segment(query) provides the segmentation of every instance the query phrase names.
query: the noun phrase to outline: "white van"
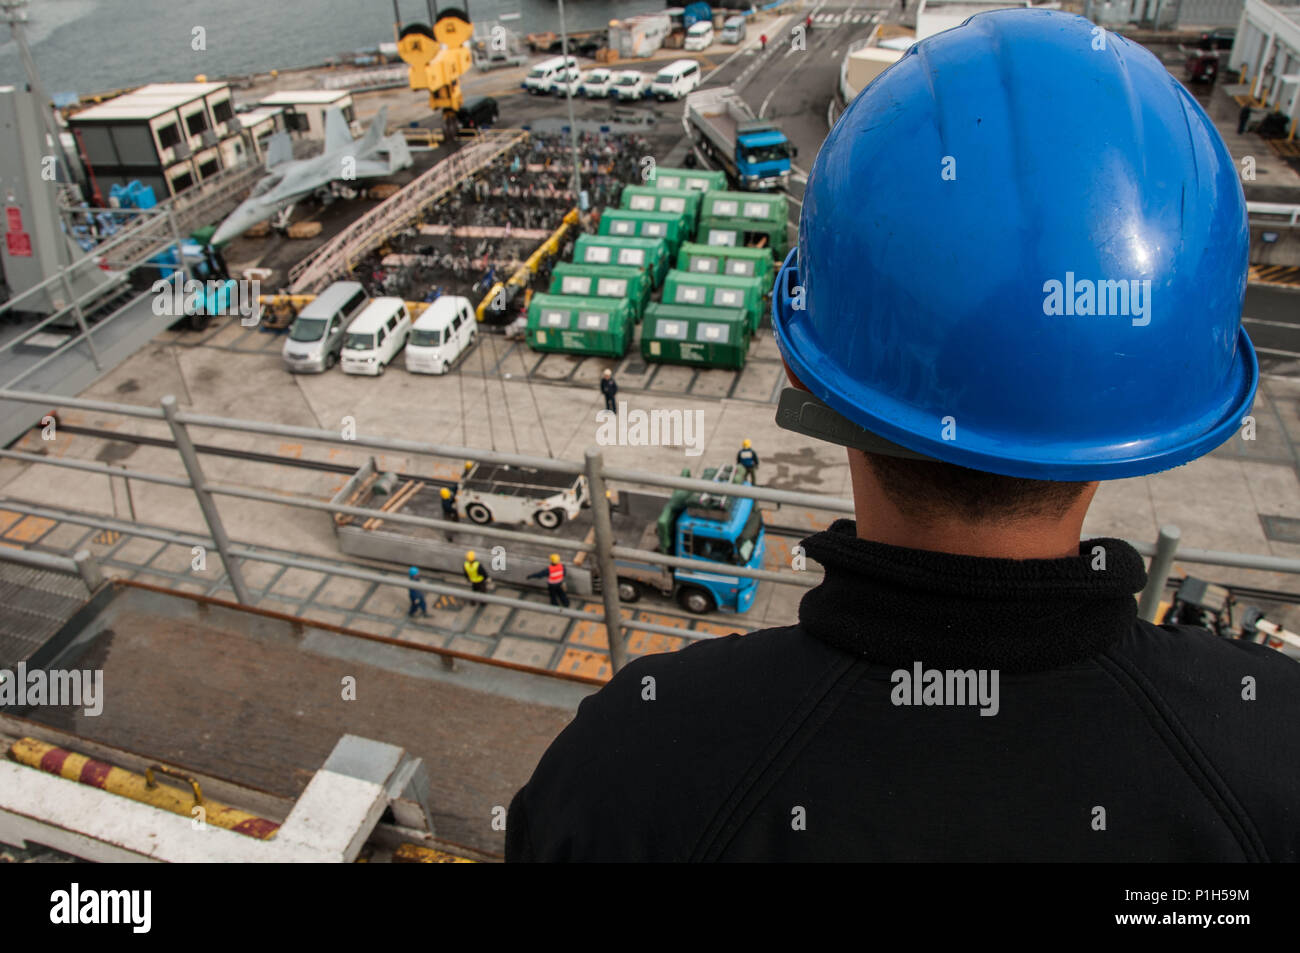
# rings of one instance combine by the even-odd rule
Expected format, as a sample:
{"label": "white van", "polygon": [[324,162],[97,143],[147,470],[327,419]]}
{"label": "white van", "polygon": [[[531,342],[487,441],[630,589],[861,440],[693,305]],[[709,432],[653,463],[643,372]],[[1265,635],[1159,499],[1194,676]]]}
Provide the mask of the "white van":
{"label": "white van", "polygon": [[700,21],[695,23],[687,30],[683,48],[687,51],[703,51],[714,43],[714,31],[711,21]]}
{"label": "white van", "polygon": [[443,295],[430,304],[413,323],[404,358],[406,370],[415,373],[444,374],[450,367],[476,340],[476,321],[470,301],[464,297]]}
{"label": "white van", "polygon": [[411,329],[411,321],[404,300],[394,297],[381,297],[373,300],[359,316],[349,325],[342,350],[341,367],[345,373],[377,376],[383,373],[386,367],[396,356],[406,342]]}
{"label": "white van", "polygon": [[650,94],[661,101],[669,99],[680,99],[700,86],[701,78],[701,70],[698,62],[691,59],[681,59],[672,62],[655,76],[650,88]]}
{"label": "white van", "polygon": [[[522,85],[529,93],[534,95],[551,94],[555,82],[565,80],[566,57],[555,57],[536,64],[524,78]],[[567,72],[569,80],[578,80],[581,75],[574,56],[567,59]]]}
{"label": "white van", "polygon": [[345,281],[333,283],[304,307],[292,324],[282,350],[282,357],[285,367],[292,372],[323,372],[333,367],[339,359],[348,323],[362,311],[369,299],[362,285],[356,282]]}
{"label": "white van", "polygon": [[720,37],[721,42],[731,44],[740,44],[746,37],[746,18],[742,15],[734,15],[727,18],[723,25]]}

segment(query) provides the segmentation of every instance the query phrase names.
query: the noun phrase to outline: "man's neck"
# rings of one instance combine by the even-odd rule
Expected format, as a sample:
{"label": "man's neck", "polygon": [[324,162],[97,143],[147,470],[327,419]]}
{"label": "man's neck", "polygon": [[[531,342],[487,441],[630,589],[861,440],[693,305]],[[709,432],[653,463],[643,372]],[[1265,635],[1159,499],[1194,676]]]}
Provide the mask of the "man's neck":
{"label": "man's neck", "polygon": [[857,464],[850,453],[850,467],[854,496],[857,535],[861,538],[894,546],[960,555],[1008,559],[1053,559],[1078,556],[1082,525],[1096,488],[1083,493],[1065,513],[1052,517],[1029,517],[998,522],[966,522],[951,518],[929,522],[918,521],[903,513],[887,496],[866,465]]}

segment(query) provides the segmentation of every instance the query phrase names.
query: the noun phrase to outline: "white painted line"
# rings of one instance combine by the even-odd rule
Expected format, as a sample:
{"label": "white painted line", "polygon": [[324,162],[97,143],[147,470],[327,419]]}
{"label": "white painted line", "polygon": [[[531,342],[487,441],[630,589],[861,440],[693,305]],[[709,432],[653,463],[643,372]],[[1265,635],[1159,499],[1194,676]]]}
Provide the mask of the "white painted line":
{"label": "white painted line", "polygon": [[1269,326],[1291,328],[1300,331],[1300,323],[1275,321],[1264,319],[1252,318],[1243,316],[1241,320],[1243,323],[1247,322]]}
{"label": "white painted line", "polygon": [[712,74],[725,67],[742,54],[754,54],[757,41],[753,41],[747,46],[737,50],[704,76],[704,80],[707,80]]}

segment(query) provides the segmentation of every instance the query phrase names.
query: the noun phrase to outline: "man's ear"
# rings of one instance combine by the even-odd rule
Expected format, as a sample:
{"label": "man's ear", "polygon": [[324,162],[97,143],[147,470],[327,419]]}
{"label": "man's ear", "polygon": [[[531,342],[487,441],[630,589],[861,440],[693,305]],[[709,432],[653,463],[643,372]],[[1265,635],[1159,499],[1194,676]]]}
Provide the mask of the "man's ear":
{"label": "man's ear", "polygon": [[782,356],[782,363],[787,377],[791,385],[798,389],[810,392],[808,388],[802,384],[785,361],[784,356]]}

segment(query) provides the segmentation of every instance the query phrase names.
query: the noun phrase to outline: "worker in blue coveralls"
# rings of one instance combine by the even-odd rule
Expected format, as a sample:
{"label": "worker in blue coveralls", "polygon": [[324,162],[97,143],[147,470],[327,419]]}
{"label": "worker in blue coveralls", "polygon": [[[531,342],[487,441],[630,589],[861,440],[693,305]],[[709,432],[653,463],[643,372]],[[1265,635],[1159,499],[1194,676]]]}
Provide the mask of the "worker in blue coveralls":
{"label": "worker in blue coveralls", "polygon": [[[417,611],[423,616],[428,617],[427,605],[423,592],[419,589],[412,587],[407,589],[410,601],[407,617],[413,617]],[[410,581],[414,582],[419,579],[419,568],[412,566],[409,570]]]}

